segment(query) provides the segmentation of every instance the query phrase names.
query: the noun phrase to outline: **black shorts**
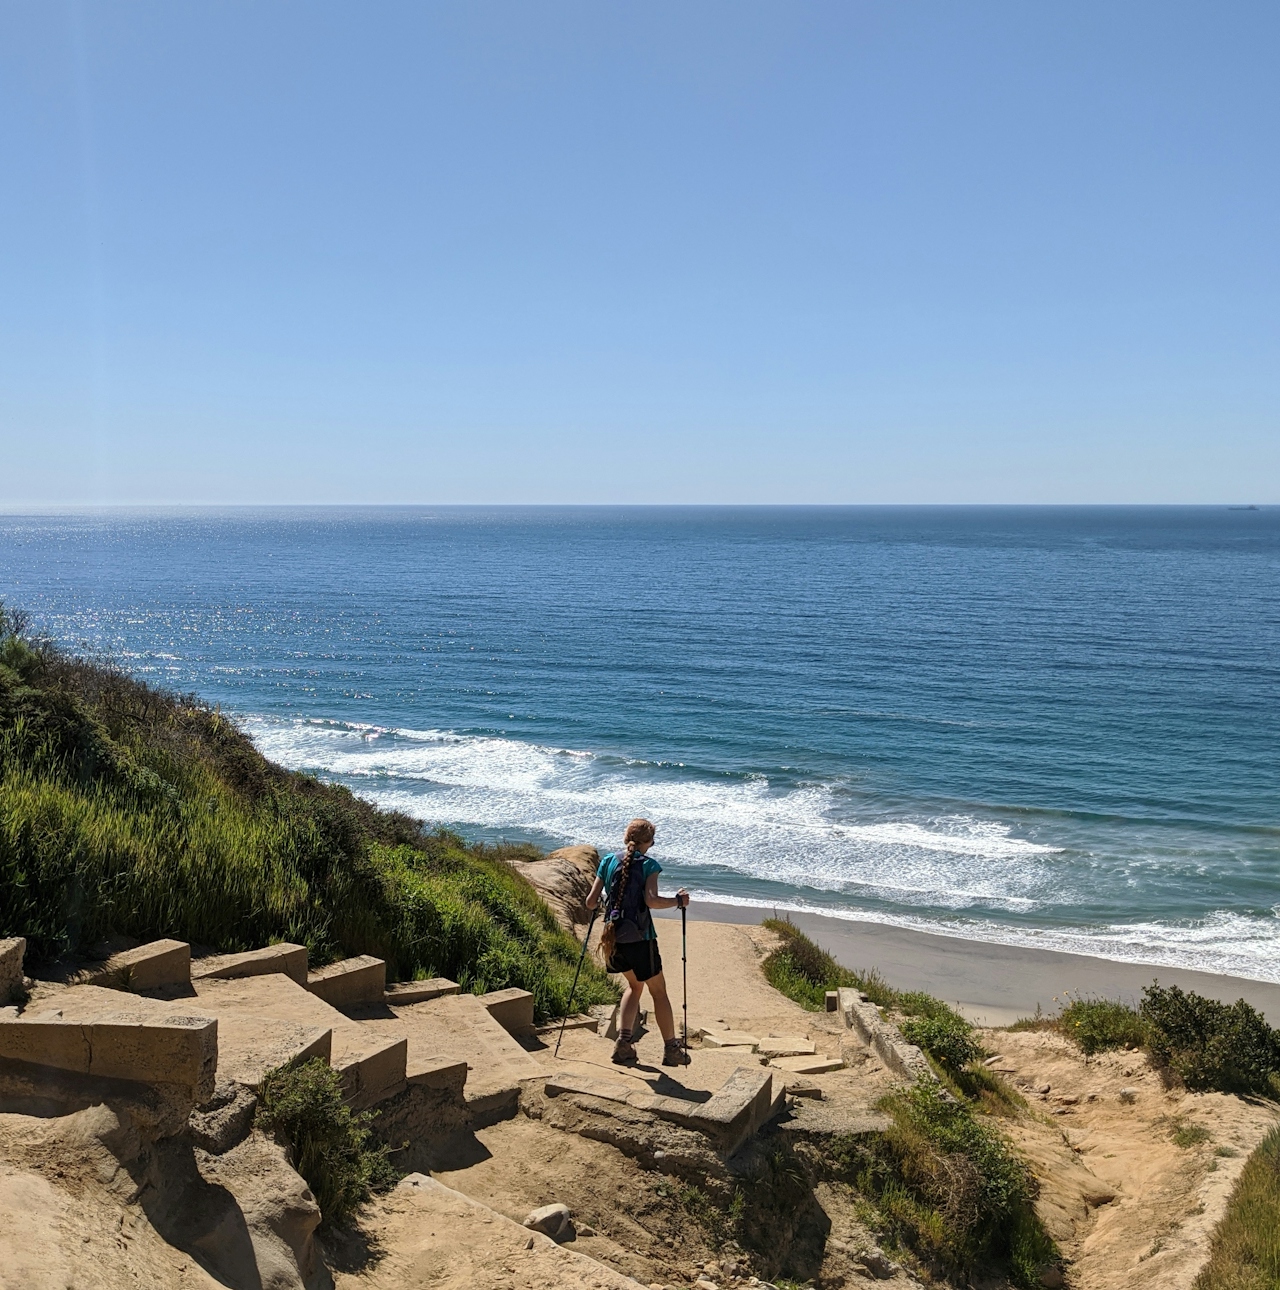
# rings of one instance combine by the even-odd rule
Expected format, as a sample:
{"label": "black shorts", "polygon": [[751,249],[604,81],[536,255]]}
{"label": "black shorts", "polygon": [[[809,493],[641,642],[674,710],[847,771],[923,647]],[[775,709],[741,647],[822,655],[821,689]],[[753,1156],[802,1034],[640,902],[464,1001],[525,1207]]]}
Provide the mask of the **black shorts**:
{"label": "black shorts", "polygon": [[629,971],[633,973],[638,981],[643,982],[661,973],[663,969],[657,939],[643,941],[617,944],[606,966],[607,972],[619,974]]}

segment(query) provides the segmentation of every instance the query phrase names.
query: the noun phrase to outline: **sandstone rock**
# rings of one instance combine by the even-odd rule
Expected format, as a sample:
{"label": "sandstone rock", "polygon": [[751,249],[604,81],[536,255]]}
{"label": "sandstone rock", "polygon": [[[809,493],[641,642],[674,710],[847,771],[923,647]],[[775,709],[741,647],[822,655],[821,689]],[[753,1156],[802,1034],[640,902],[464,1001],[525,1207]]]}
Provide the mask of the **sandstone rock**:
{"label": "sandstone rock", "polygon": [[194,1144],[210,1154],[220,1155],[226,1153],[245,1139],[251,1131],[257,1104],[257,1097],[242,1085],[229,1081],[223,1081],[218,1084],[211,1099],[192,1113],[188,1123]]}
{"label": "sandstone rock", "polygon": [[510,866],[528,880],[551,909],[560,925],[572,935],[581,935],[576,929],[588,923],[590,915],[585,906],[585,900],[593,883],[600,856],[594,847],[572,846],[553,851],[540,861],[510,861]]}
{"label": "sandstone rock", "polygon": [[558,1242],[566,1239],[573,1231],[571,1213],[567,1205],[560,1203],[552,1203],[531,1211],[522,1222],[525,1227],[540,1232]]}
{"label": "sandstone rock", "polygon": [[873,1250],[862,1253],[858,1258],[858,1262],[876,1279],[888,1279],[893,1277],[899,1269],[897,1265],[889,1260],[881,1251]]}
{"label": "sandstone rock", "polygon": [[[252,1135],[223,1155],[203,1157],[199,1168],[208,1192],[219,1191],[228,1203],[221,1223],[212,1225],[193,1242],[195,1249],[219,1272],[226,1284],[250,1284],[278,1290],[300,1290],[321,1284],[325,1273],[314,1237],[321,1218],[319,1207],[304,1179],[290,1165],[282,1146],[260,1134]],[[192,1196],[174,1195],[175,1213],[188,1212]],[[235,1229],[237,1212],[249,1245],[228,1238]],[[234,1255],[237,1244],[248,1265],[236,1267]]]}

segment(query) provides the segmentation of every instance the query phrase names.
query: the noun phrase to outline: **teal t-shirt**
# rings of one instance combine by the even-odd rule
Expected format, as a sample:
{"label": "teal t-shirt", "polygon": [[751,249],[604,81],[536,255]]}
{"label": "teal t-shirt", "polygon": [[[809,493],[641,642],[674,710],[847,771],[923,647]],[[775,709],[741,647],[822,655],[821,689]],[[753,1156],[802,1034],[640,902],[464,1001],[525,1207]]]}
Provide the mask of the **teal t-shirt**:
{"label": "teal t-shirt", "polygon": [[[603,885],[602,902],[606,901],[621,858],[615,853],[609,853],[601,859],[596,876],[601,879]],[[640,856],[643,860],[643,873],[646,883],[649,877],[662,871],[659,863],[647,855]],[[647,934],[644,939],[649,940],[656,940],[656,929],[651,918]]]}

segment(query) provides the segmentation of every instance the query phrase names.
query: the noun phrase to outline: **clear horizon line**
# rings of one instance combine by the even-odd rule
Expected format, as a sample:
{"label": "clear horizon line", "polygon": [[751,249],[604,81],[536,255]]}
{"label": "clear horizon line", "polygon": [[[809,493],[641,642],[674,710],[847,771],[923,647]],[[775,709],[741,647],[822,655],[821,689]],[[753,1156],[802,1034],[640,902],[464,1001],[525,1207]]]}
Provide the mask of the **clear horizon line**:
{"label": "clear horizon line", "polygon": [[822,510],[853,509],[1033,509],[1042,510],[1065,509],[1211,509],[1264,510],[1280,506],[1280,501],[1249,501],[1228,499],[1217,501],[1056,501],[804,502],[786,501],[642,502],[620,501],[378,501],[234,501],[0,502],[0,514],[50,514],[74,512],[196,510],[293,510],[316,509],[346,510],[471,509],[723,509],[797,509]]}

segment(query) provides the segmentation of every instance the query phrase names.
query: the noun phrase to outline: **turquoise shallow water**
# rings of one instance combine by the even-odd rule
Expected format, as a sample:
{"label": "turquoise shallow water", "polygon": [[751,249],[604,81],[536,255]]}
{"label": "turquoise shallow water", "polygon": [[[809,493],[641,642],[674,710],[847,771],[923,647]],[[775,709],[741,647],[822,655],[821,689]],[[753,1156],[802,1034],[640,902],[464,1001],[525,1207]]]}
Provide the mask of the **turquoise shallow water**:
{"label": "turquoise shallow water", "polygon": [[738,508],[410,509],[0,515],[0,594],[60,641],[106,653],[153,681],[197,692],[235,714],[266,754],[475,837],[612,843],[631,814],[648,814],[660,824],[656,852],[676,878],[721,900],[802,907],[991,939],[1280,979],[1280,511],[1212,508]]}

